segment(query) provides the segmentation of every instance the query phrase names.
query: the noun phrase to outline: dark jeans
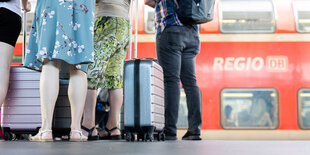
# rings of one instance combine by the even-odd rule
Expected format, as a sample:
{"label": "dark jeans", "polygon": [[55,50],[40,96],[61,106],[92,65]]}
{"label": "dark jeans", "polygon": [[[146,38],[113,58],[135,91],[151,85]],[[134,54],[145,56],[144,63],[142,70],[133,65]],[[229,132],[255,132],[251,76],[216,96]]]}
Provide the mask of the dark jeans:
{"label": "dark jeans", "polygon": [[156,50],[159,63],[163,68],[164,74],[165,98],[165,132],[170,135],[176,135],[177,129],[178,112],[180,99],[180,80],[181,82],[186,94],[188,113],[188,117],[189,127],[188,131],[194,134],[200,134],[201,122],[202,122],[201,115],[201,97],[199,88],[196,82],[195,67],[196,56],[200,50],[200,45],[199,36],[197,32],[193,27],[187,26],[171,26],[166,28],[156,39]]}

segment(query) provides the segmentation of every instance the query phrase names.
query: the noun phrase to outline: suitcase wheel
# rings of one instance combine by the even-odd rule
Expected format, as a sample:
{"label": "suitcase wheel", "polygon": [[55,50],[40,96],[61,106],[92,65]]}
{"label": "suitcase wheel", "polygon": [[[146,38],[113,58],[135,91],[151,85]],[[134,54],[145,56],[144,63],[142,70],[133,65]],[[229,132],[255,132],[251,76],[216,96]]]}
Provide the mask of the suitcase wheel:
{"label": "suitcase wheel", "polygon": [[152,142],[154,141],[154,137],[153,134],[148,133],[147,132],[145,137],[146,139],[144,140]]}
{"label": "suitcase wheel", "polygon": [[149,142],[147,141],[153,142],[154,141],[154,137],[152,133],[146,132],[148,133],[144,133],[143,136],[142,141]]}
{"label": "suitcase wheel", "polygon": [[9,132],[4,132],[3,135],[3,139],[7,141],[15,140],[16,139],[16,135]]}
{"label": "suitcase wheel", "polygon": [[3,135],[3,139],[7,141],[9,140],[9,141],[13,140],[13,135],[10,130],[10,128],[4,127],[3,129],[2,127]]}
{"label": "suitcase wheel", "polygon": [[160,140],[165,141],[166,136],[165,135],[162,131],[159,135],[160,139]]}
{"label": "suitcase wheel", "polygon": [[160,141],[165,141],[165,134],[163,132],[159,132],[156,136],[157,140]]}
{"label": "suitcase wheel", "polygon": [[126,132],[126,141],[135,141],[135,137],[134,133],[130,132]]}

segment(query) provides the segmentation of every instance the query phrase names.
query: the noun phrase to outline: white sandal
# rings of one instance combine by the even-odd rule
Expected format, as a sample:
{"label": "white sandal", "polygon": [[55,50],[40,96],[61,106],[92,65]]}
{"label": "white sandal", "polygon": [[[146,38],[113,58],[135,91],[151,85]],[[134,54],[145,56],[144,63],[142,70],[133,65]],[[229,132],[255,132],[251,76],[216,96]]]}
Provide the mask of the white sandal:
{"label": "white sandal", "polygon": [[53,142],[53,135],[52,138],[43,138],[43,134],[51,134],[52,136],[52,130],[43,130],[42,132],[41,128],[38,133],[34,136],[30,136],[29,139],[30,141],[41,142]]}
{"label": "white sandal", "polygon": [[[75,142],[84,142],[88,140],[88,137],[84,135],[83,134],[81,130],[71,130],[70,135],[70,141]],[[72,135],[73,133],[76,134],[80,135],[79,136],[79,138],[72,138]]]}

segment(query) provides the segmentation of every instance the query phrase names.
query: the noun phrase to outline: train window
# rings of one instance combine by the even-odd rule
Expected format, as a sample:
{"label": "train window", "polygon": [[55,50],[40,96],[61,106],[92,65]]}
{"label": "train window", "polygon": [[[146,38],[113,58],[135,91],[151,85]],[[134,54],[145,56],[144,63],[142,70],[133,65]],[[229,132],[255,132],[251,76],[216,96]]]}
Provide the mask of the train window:
{"label": "train window", "polygon": [[155,33],[155,12],[154,8],[148,7],[150,6],[145,5],[144,8],[144,29],[146,33]]}
{"label": "train window", "polygon": [[272,0],[221,0],[220,7],[220,28],[221,32],[226,33],[272,33],[276,31],[275,16],[274,6],[273,5]]}
{"label": "train window", "polygon": [[310,32],[310,1],[308,0],[295,0],[294,3],[295,14],[296,22],[296,28],[297,32],[303,33]]}
{"label": "train window", "polygon": [[225,89],[221,91],[221,124],[224,129],[276,129],[278,125],[278,92],[274,89],[261,88],[259,89]]}
{"label": "train window", "polygon": [[310,90],[309,88],[307,89],[302,89],[298,91],[298,120],[300,128],[305,129],[310,129]]}

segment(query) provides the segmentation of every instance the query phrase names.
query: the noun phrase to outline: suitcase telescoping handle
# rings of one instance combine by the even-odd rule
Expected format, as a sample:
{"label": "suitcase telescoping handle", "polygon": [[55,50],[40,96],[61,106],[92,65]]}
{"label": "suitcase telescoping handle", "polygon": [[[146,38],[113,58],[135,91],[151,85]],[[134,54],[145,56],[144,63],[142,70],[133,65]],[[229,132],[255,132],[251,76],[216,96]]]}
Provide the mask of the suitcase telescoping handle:
{"label": "suitcase telescoping handle", "polygon": [[133,9],[134,0],[131,0],[130,3],[130,19],[129,36],[129,53],[128,58],[129,60],[132,59],[132,51],[134,50],[134,59],[138,58],[137,57],[137,38],[138,34],[137,36],[138,28],[138,0],[135,0],[135,21],[134,38],[134,49],[132,47],[132,34],[133,18]]}
{"label": "suitcase telescoping handle", "polygon": [[[141,129],[140,122],[140,66],[140,59],[137,59],[137,41],[138,21],[138,0],[131,0],[130,3],[130,17],[129,38],[129,56],[128,60],[131,60],[132,58],[132,51],[134,51],[134,129],[138,131],[142,130]],[[134,39],[134,50],[132,47],[132,36],[133,16],[133,5],[135,1],[135,20]]]}
{"label": "suitcase telescoping handle", "polygon": [[23,42],[22,57],[22,63],[24,63],[25,55],[26,51],[26,47],[27,33],[27,14],[24,10],[23,13]]}

